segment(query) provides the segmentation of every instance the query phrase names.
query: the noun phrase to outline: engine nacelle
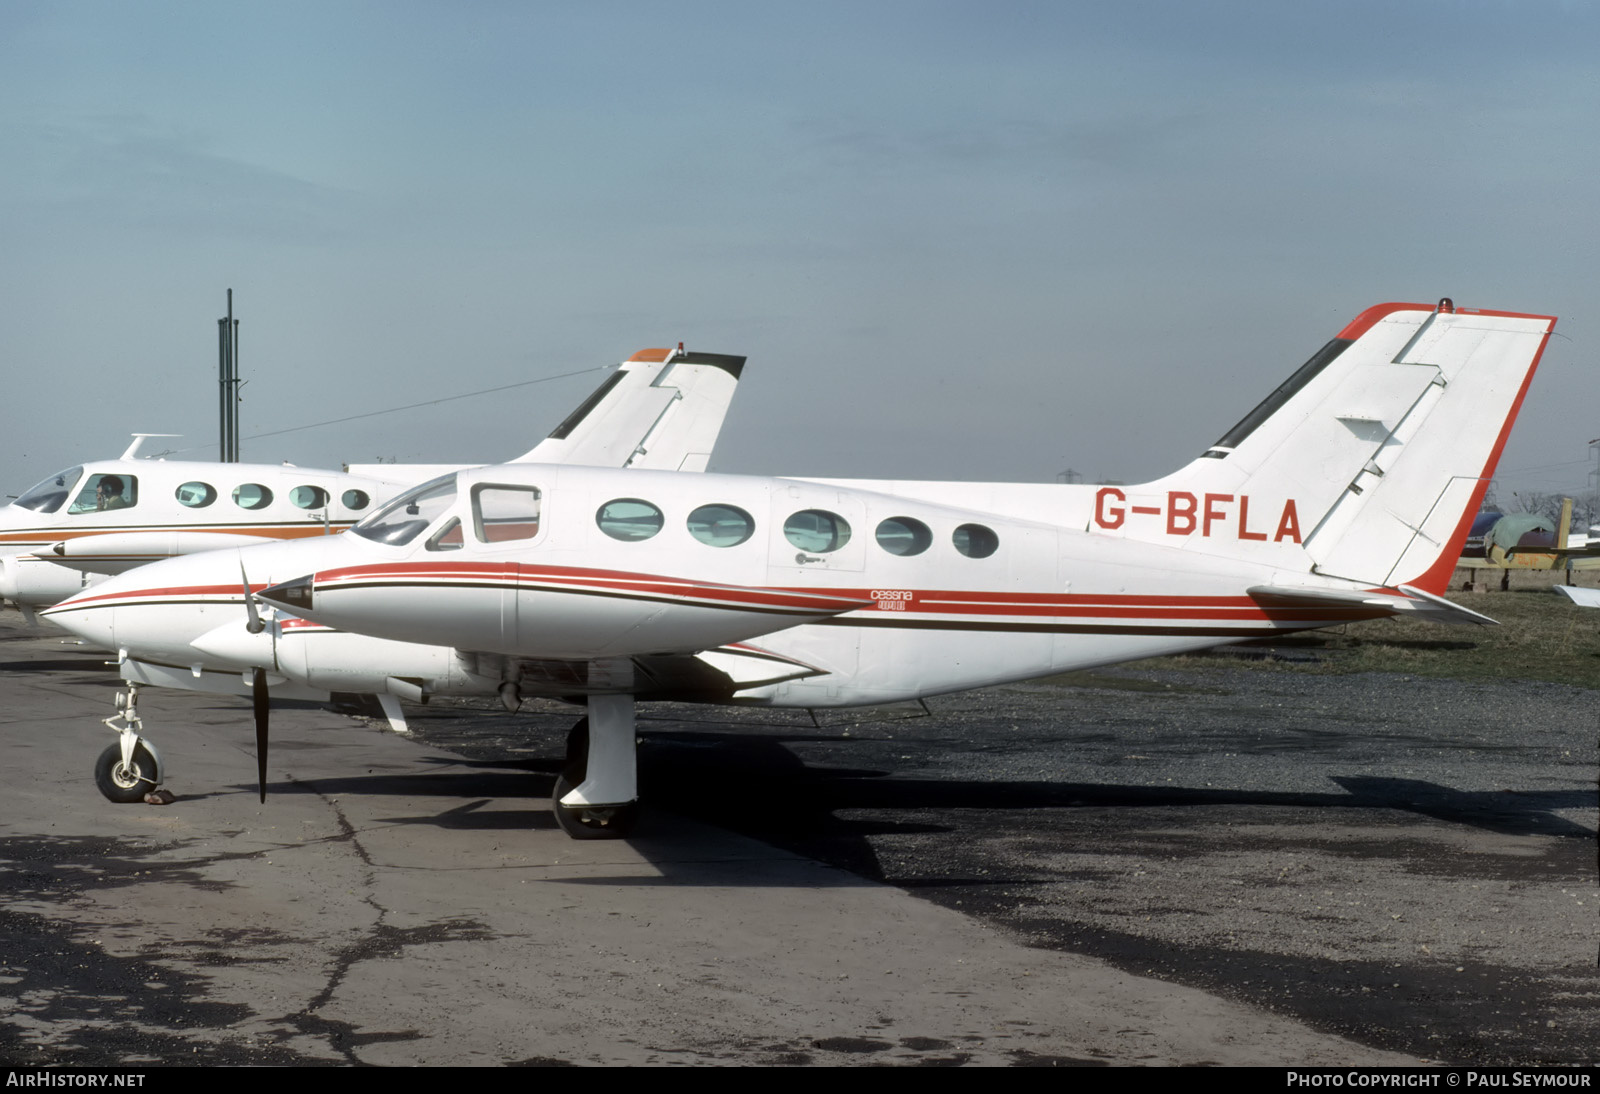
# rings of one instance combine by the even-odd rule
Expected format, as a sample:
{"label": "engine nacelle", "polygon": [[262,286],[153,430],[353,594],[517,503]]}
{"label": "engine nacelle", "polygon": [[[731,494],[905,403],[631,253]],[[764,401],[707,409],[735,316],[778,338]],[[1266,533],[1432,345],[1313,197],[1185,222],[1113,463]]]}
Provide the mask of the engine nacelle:
{"label": "engine nacelle", "polygon": [[51,562],[32,554],[0,556],[0,598],[31,608],[43,608],[57,603],[102,580],[104,575],[84,573]]}

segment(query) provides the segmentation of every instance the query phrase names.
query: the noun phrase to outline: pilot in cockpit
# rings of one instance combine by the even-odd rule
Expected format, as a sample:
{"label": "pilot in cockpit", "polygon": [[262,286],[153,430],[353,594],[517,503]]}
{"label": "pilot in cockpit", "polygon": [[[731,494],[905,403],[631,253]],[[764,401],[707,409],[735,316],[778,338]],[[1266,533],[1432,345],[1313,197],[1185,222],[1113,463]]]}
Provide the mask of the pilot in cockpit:
{"label": "pilot in cockpit", "polygon": [[133,507],[137,501],[137,477],[114,474],[102,474],[91,476],[66,512],[73,514],[118,510]]}
{"label": "pilot in cockpit", "polygon": [[100,511],[114,510],[126,507],[130,503],[123,497],[124,485],[123,480],[117,475],[108,474],[100,477],[96,489],[96,509]]}

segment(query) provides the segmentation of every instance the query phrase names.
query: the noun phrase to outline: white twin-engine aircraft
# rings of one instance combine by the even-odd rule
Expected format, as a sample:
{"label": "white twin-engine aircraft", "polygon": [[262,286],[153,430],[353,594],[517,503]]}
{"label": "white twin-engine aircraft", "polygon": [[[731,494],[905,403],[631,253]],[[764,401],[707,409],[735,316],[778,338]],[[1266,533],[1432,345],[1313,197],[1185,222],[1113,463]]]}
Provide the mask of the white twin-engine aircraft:
{"label": "white twin-engine aircraft", "polygon": [[940,483],[752,478],[517,464],[458,472],[414,488],[340,537],[174,559],[119,577],[56,606],[49,616],[97,644],[176,666],[247,668],[254,683],[263,782],[267,689],[314,676],[315,649],[368,634],[387,641],[381,671],[417,694],[475,689],[585,699],[588,710],[569,738],[568,766],[556,783],[554,809],[563,828],[579,838],[624,835],[636,816],[635,701],[665,699],[810,708],[890,702],[1398,613],[1444,622],[1493,622],[1441,597],[1555,318],[1456,308],[1446,299],[1437,306],[1386,303],[1363,312],[1200,458],[1167,477],[1139,486]]}
{"label": "white twin-engine aircraft", "polygon": [[[143,440],[156,434],[139,434],[120,459],[90,462],[52,475],[0,510],[0,596],[27,612],[56,603],[109,575],[163,558],[339,532],[369,513],[373,504],[461,465],[353,465],[342,471],[299,468],[292,465],[226,464],[135,458]],[[737,383],[743,358],[688,353],[678,350],[646,350],[624,363],[543,442],[513,462],[570,463],[692,471],[704,470]]]}

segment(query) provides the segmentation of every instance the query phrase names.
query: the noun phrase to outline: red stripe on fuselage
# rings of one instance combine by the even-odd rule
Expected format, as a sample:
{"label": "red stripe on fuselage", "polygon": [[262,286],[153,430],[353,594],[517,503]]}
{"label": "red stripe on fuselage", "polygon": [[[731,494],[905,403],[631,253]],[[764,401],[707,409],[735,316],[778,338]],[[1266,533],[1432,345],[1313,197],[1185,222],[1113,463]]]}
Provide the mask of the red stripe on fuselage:
{"label": "red stripe on fuselage", "polygon": [[162,525],[138,526],[111,526],[76,529],[55,528],[35,529],[18,532],[0,532],[0,544],[31,542],[45,544],[101,535],[161,535],[171,533],[229,534],[277,540],[304,538],[324,535],[329,527],[337,530],[335,534],[349,528],[352,521],[332,521],[326,527],[320,523],[313,524],[221,526],[199,525],[168,526]]}
{"label": "red stripe on fuselage", "polygon": [[[504,588],[619,596],[634,594],[722,601],[726,607],[780,607],[800,610],[832,607],[877,614],[873,588],[826,588],[722,586],[635,572],[564,567],[520,568],[514,563],[464,563],[445,567],[431,562],[419,564],[382,564],[327,571],[344,587],[403,581],[411,585],[449,589],[465,581],[502,584]],[[1159,620],[1164,619],[1236,623],[1288,620],[1340,621],[1381,617],[1389,611],[1357,605],[1263,606],[1248,596],[1034,593],[1004,591],[908,589],[902,613],[923,618],[930,616]],[[54,610],[141,605],[156,600],[193,602],[204,599],[236,604],[243,599],[240,585],[166,586],[128,592],[80,596]],[[542,581],[556,583],[554,588],[538,584]],[[268,586],[251,585],[252,593]]]}

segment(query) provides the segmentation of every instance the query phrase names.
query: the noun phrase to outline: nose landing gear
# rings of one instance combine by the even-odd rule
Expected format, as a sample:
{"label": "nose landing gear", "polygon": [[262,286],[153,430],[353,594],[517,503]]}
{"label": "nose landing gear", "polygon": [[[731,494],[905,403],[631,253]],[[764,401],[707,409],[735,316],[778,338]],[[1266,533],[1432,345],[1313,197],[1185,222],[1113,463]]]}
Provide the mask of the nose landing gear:
{"label": "nose landing gear", "polygon": [[128,692],[118,692],[115,701],[117,713],[103,720],[105,725],[119,735],[119,741],[105,748],[95,763],[94,775],[97,788],[110,801],[123,804],[145,801],[146,795],[156,790],[162,780],[162,767],[159,753],[152,744],[141,736],[142,723],[136,708],[138,685],[130,685]]}

